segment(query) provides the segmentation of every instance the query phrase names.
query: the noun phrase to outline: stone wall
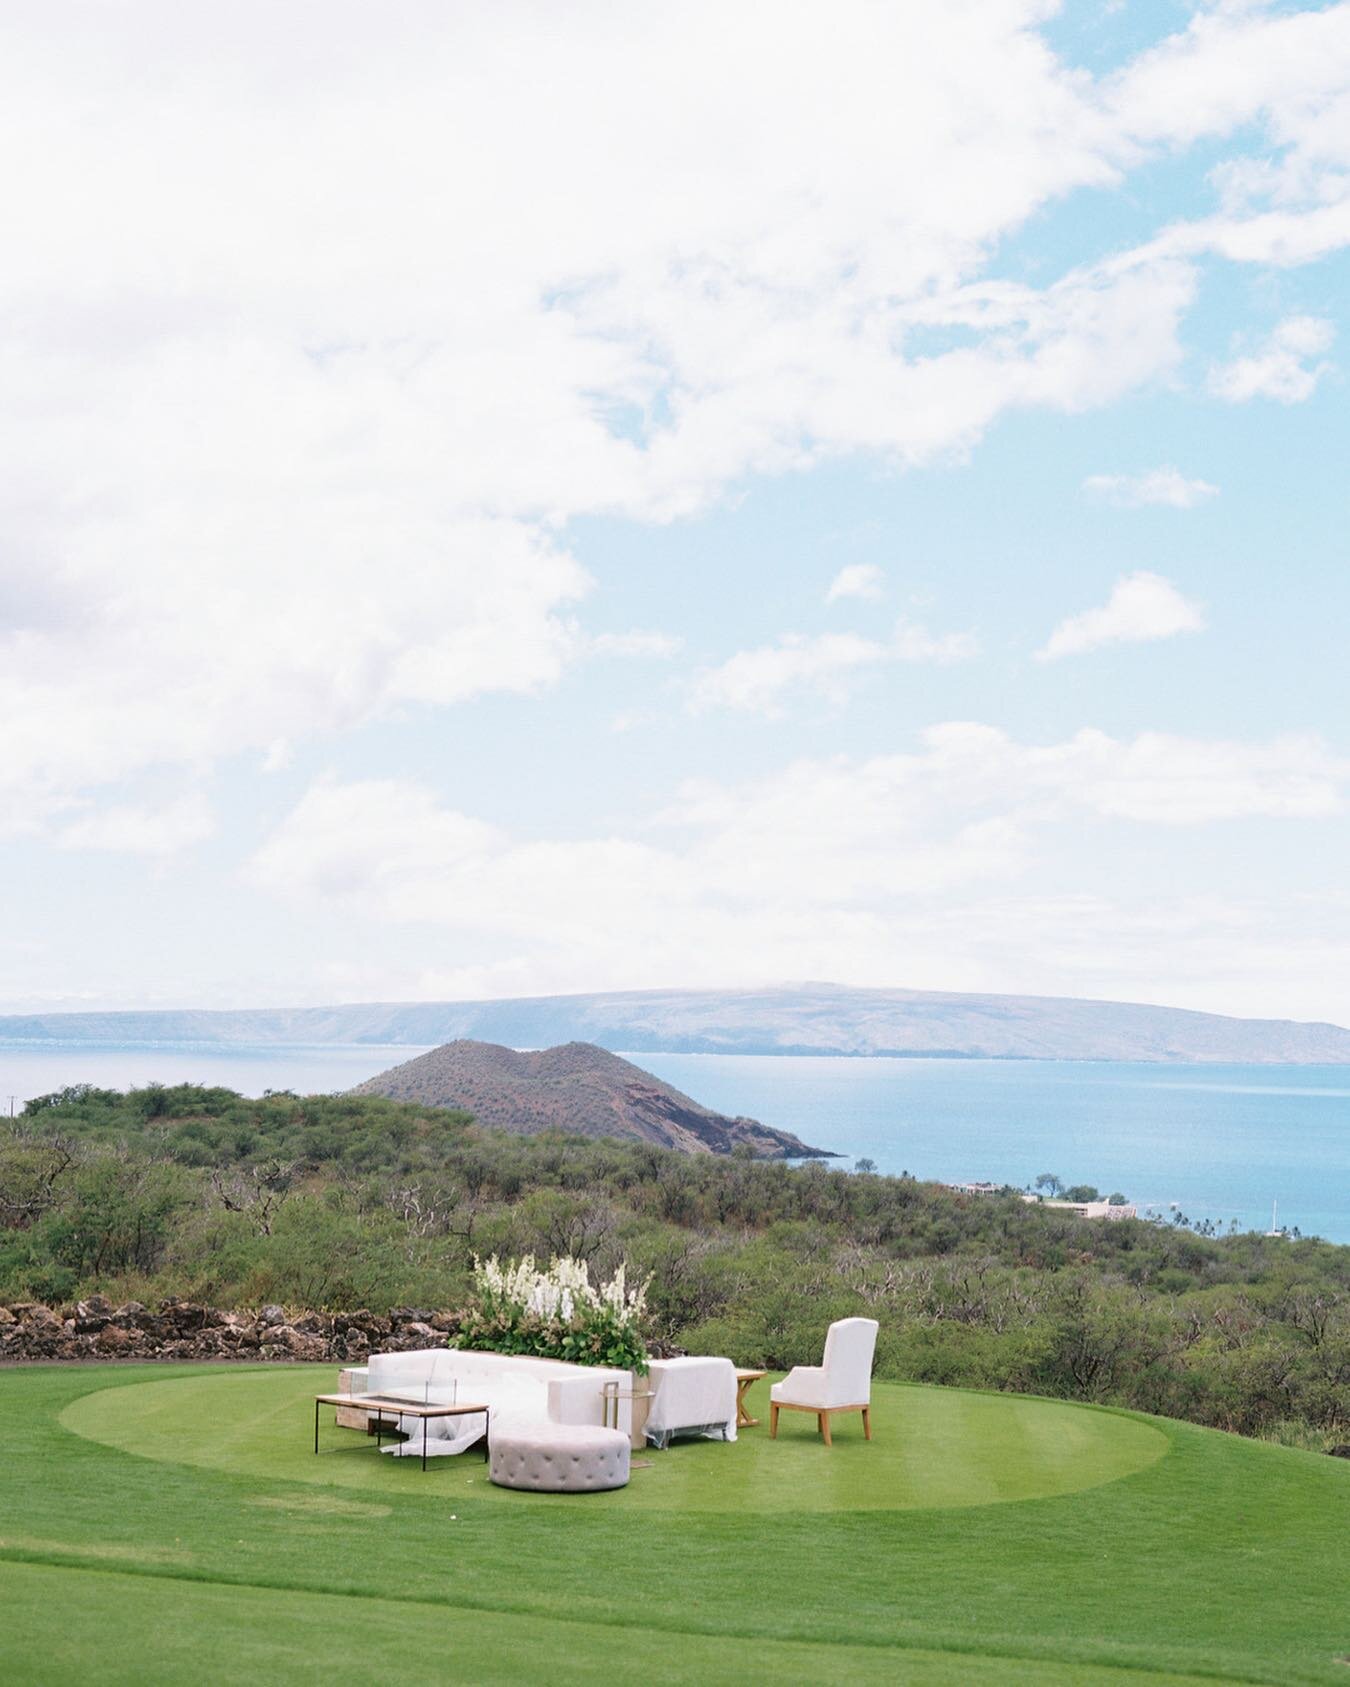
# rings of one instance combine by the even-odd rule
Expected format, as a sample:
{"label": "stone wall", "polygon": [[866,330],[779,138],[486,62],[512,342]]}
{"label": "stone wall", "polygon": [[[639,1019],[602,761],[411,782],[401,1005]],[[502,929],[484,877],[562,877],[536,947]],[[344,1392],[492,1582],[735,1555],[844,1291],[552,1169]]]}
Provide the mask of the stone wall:
{"label": "stone wall", "polygon": [[0,1305],[0,1362],[33,1361],[153,1360],[328,1361],[345,1364],[363,1362],[371,1352],[442,1346],[457,1324],[451,1313],[401,1307],[382,1315],[363,1310],[333,1314],[294,1312],[273,1304],[254,1311],[226,1311],[180,1300],[167,1300],[155,1312],[135,1301],[117,1305],[95,1294],[69,1308],[54,1308],[28,1301]]}

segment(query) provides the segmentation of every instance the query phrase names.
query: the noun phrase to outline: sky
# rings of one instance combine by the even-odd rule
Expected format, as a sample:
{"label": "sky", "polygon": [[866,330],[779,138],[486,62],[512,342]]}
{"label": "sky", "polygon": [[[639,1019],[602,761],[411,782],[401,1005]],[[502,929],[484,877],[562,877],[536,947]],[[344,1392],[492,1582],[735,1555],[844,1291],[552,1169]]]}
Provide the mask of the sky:
{"label": "sky", "polygon": [[948,0],[942,5],[390,3],[14,3],[0,15],[0,125],[9,171],[0,281],[0,1010],[279,1005],[831,980],[845,984],[1086,996],[1350,1024],[1350,522],[1350,4]]}

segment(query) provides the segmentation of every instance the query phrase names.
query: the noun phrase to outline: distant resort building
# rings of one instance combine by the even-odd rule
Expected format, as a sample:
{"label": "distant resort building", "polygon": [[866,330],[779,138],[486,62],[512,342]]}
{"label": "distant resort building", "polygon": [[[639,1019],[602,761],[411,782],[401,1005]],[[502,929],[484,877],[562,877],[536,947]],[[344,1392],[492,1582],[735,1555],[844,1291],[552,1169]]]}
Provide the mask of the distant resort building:
{"label": "distant resort building", "polygon": [[1058,1199],[1044,1199],[1037,1195],[1023,1194],[1021,1199],[1028,1204],[1037,1204],[1050,1208],[1072,1212],[1083,1218],[1116,1220],[1137,1217],[1137,1208],[1130,1204],[1116,1204],[1103,1200],[1080,1202]]}
{"label": "distant resort building", "polygon": [[1017,1191],[1009,1185],[983,1180],[948,1183],[944,1186],[955,1192],[979,1196],[995,1196],[1007,1193],[1018,1193],[1022,1202],[1074,1213],[1082,1218],[1117,1220],[1137,1217],[1137,1207],[1131,1204],[1115,1203],[1105,1200],[1079,1201],[1045,1198],[1039,1195]]}

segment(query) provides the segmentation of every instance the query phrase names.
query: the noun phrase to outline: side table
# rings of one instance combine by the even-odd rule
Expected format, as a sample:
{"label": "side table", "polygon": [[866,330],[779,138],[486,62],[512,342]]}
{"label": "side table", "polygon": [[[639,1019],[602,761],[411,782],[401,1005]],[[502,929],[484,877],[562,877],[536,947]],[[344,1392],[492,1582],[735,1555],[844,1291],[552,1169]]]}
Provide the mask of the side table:
{"label": "side table", "polygon": [[745,1402],[748,1389],[757,1381],[763,1378],[768,1372],[760,1369],[748,1369],[736,1368],[737,1396],[736,1404],[738,1429],[758,1425],[760,1420],[749,1415]]}

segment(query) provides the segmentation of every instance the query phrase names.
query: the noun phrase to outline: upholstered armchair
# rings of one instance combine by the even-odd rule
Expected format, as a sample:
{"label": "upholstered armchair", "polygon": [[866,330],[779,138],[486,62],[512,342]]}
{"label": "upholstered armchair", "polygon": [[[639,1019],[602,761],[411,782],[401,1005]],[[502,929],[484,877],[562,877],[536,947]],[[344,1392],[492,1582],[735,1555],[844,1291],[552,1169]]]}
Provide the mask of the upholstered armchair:
{"label": "upholstered armchair", "polygon": [[865,1437],[870,1441],[870,1379],[878,1325],[877,1320],[855,1317],[833,1322],[827,1333],[822,1364],[817,1367],[796,1366],[770,1390],[770,1438],[776,1438],[780,1408],[816,1413],[819,1431],[826,1446],[832,1446],[830,1416],[838,1412],[861,1412]]}

